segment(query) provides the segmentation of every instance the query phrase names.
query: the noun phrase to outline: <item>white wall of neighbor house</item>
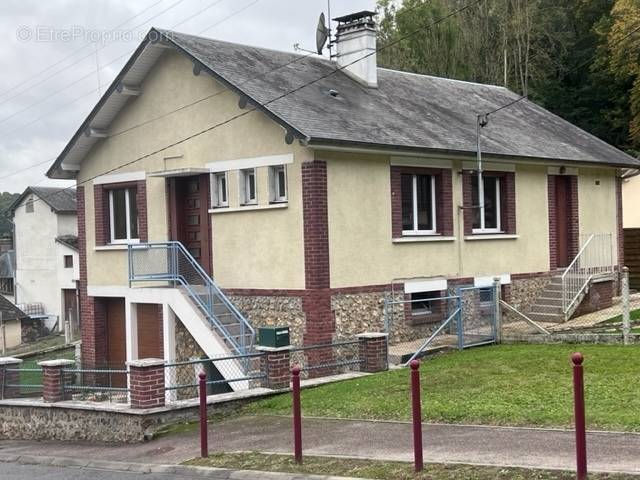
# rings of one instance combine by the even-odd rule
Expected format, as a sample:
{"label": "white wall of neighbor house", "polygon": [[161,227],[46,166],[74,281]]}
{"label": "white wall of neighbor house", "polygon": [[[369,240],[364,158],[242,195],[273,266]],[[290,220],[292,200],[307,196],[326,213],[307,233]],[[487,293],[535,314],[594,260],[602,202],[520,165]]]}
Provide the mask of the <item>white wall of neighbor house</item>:
{"label": "white wall of neighbor house", "polygon": [[616,192],[616,169],[579,168],[578,185],[579,220],[579,231],[582,236],[593,234],[611,234],[611,244],[614,260],[617,252],[617,215]]}
{"label": "white wall of neighbor house", "polygon": [[[60,291],[58,287],[57,252],[55,238],[58,234],[58,217],[44,201],[33,201],[33,212],[27,213],[24,202],[16,208],[14,219],[15,227],[16,253],[16,271],[15,296],[18,303],[30,303],[37,302],[44,303],[45,312],[60,316]],[[26,196],[25,201],[29,200],[31,196]]]}
{"label": "white wall of neighbor house", "polygon": [[640,228],[640,175],[636,175],[625,179],[622,184],[623,208],[623,228]]}
{"label": "white wall of neighbor house", "polygon": [[[76,281],[79,280],[79,258],[78,251],[71,248],[56,241],[56,256],[57,278],[57,284],[60,289],[76,289]],[[65,266],[65,257],[71,257],[72,267]]]}
{"label": "white wall of neighbor house", "polygon": [[[271,208],[268,193],[268,167],[257,167],[258,210],[254,206],[239,208],[237,167],[229,167],[229,207],[212,212],[214,274],[219,285],[229,288],[304,288],[304,267],[300,163],[313,157],[308,151],[297,143],[288,146],[284,141],[285,131],[262,113],[252,112],[212,131],[145,159],[119,169],[117,167],[245,111],[238,107],[239,96],[229,91],[205,73],[194,77],[192,62],[174,51],[167,51],[148,75],[142,86],[142,94],[129,103],[110,126],[110,133],[116,133],[218,92],[222,93],[163,119],[97,143],[83,162],[78,177],[80,183],[114,169],[114,174],[126,172],[150,173],[188,167],[207,168],[208,163],[225,162],[240,164],[248,159],[276,155],[292,155],[293,163],[287,165],[289,196],[287,204]],[[85,187],[88,284],[93,285],[126,285],[128,280],[127,252],[121,247],[95,249],[94,201],[92,184],[90,180]],[[166,181],[163,177],[146,176],[148,235],[150,242],[166,241],[168,236]]]}

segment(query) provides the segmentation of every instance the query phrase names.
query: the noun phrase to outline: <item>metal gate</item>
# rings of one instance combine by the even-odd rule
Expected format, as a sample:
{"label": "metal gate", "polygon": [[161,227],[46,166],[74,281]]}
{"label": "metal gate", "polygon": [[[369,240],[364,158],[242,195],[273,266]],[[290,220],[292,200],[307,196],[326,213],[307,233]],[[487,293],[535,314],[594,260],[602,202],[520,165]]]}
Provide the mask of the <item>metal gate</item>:
{"label": "metal gate", "polygon": [[423,295],[419,297],[413,294],[411,299],[406,299],[403,294],[385,300],[384,311],[385,330],[388,335],[390,363],[404,364],[427,353],[449,348],[461,349],[496,342],[496,323],[497,301],[494,287],[477,287],[469,286],[456,288],[451,295]]}

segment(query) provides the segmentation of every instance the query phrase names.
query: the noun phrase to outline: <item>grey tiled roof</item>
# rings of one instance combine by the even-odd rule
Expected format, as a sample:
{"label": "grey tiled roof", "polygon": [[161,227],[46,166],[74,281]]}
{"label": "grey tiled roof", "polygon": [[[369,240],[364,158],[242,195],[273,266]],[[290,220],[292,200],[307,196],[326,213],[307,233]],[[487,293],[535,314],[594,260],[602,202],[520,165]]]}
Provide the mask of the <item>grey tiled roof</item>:
{"label": "grey tiled roof", "polygon": [[[474,153],[476,149],[476,115],[490,111],[518,98],[517,94],[502,87],[472,83],[378,68],[378,89],[365,88],[342,72],[331,74],[336,68],[335,63],[313,56],[306,56],[225,42],[168,31],[160,31],[179,49],[208,68],[211,72],[259,103],[263,104],[319,78],[326,77],[266,105],[267,112],[297,133],[309,138],[311,143],[327,143],[369,147],[454,153]],[[493,155],[584,162],[622,166],[640,167],[639,161],[528,100],[524,100],[491,116],[489,124],[483,131],[483,152]],[[340,94],[335,98],[328,93],[331,88]],[[272,73],[264,74],[290,62],[294,62]]]}
{"label": "grey tiled roof", "polygon": [[78,237],[74,235],[65,235],[57,237],[56,236],[56,241],[72,249],[77,251],[78,249]]}
{"label": "grey tiled roof", "polygon": [[24,318],[28,318],[28,316],[7,299],[0,295],[0,311],[2,315],[3,320],[11,320]]}
{"label": "grey tiled roof", "polygon": [[13,203],[9,210],[14,211],[23,202],[25,197],[32,192],[35,195],[42,201],[46,203],[57,213],[75,213],[77,210],[77,205],[76,190],[69,188],[41,187],[29,186]]}

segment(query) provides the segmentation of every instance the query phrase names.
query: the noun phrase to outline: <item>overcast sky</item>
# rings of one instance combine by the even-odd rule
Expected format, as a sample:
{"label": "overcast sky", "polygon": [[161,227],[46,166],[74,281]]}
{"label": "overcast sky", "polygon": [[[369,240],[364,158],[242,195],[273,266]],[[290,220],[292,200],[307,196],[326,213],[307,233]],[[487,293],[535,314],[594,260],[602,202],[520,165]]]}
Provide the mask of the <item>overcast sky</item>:
{"label": "overcast sky", "polygon": [[[326,10],[326,0],[103,0],[89,2],[85,0],[3,0],[0,9],[0,30],[3,36],[0,49],[0,191],[21,192],[27,185],[70,185],[46,179],[43,174],[71,137],[135,48],[150,27],[154,26],[231,41],[293,52],[294,43],[310,49],[314,47],[316,26],[319,13]],[[367,9],[375,9],[376,0],[331,0],[332,17]],[[14,175],[9,174],[37,164],[41,165]]]}

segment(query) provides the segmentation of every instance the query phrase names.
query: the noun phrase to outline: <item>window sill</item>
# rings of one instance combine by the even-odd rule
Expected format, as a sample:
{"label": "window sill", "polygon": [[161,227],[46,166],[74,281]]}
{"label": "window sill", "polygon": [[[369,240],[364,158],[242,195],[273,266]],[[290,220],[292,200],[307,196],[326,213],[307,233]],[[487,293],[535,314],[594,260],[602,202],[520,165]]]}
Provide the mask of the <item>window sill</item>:
{"label": "window sill", "polygon": [[405,243],[428,242],[446,242],[455,241],[456,237],[452,236],[430,235],[423,236],[406,236],[398,238],[393,238],[392,243]]}
{"label": "window sill", "polygon": [[94,249],[96,251],[110,251],[127,250],[128,248],[128,244],[108,244],[110,245],[99,246],[95,246]]}
{"label": "window sill", "polygon": [[518,239],[520,235],[514,234],[484,234],[478,233],[476,234],[464,236],[464,240],[474,241],[479,240],[509,240]]}
{"label": "window sill", "polygon": [[236,212],[240,212],[262,210],[267,210],[288,208],[288,203],[276,203],[278,204],[258,205],[247,205],[238,207],[230,208],[229,207],[209,209],[209,213],[214,214],[220,214]]}

